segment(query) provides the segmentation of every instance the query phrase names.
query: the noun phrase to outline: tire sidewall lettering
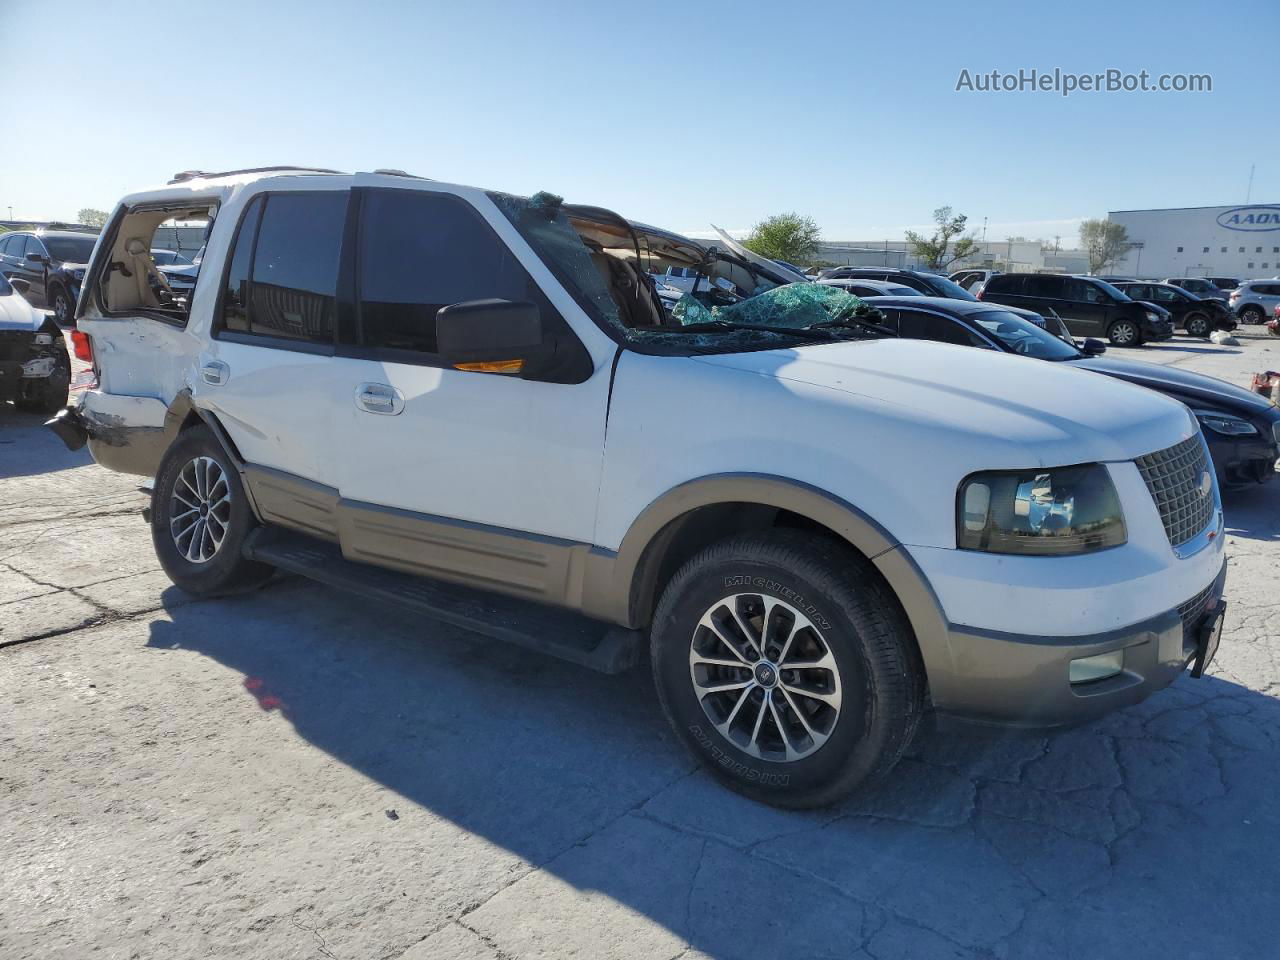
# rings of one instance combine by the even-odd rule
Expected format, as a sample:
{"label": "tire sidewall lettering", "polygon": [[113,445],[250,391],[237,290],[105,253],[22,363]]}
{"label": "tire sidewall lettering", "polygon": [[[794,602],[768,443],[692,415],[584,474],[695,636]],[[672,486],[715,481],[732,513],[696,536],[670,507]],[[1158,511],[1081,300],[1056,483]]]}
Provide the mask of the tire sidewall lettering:
{"label": "tire sidewall lettering", "polygon": [[796,608],[824,631],[830,631],[832,627],[831,621],[823,614],[819,608],[810,602],[801,594],[778,581],[764,576],[742,575],[730,575],[725,577],[725,586],[727,590],[740,592],[740,588],[747,587],[759,592],[784,600]]}

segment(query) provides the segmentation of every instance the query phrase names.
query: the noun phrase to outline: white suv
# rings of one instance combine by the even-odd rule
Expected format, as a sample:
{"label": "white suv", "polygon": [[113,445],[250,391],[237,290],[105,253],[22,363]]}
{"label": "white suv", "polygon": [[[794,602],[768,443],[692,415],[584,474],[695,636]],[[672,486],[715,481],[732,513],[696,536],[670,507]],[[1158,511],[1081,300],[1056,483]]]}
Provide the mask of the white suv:
{"label": "white suv", "polygon": [[[769,290],[778,278],[764,261],[542,194],[529,199],[388,173],[341,174],[277,169],[188,177],[123,199],[97,246],[78,312],[101,382],[51,425],[73,443],[86,437],[101,465],[156,477],[149,519],[160,562],[179,587],[202,595],[247,588],[283,569],[387,599],[606,671],[628,668],[648,645],[657,693],[680,739],[727,783],[757,798],[788,805],[823,804],[895,764],[925,711],[995,723],[1042,726],[1078,722],[1139,700],[1212,657],[1222,623],[1223,521],[1214,475],[1196,421],[1182,404],[1111,378],[990,351],[879,336],[864,314],[798,325],[806,296],[851,297],[828,287],[788,286],[689,326],[668,318],[646,274],[684,266],[708,272],[707,299],[724,304]],[[205,256],[189,309],[158,295],[149,251],[157,222],[212,218]],[[754,302],[776,307],[745,323]]]}
{"label": "white suv", "polygon": [[1263,324],[1278,306],[1280,308],[1280,278],[1269,280],[1250,280],[1243,283],[1229,294],[1228,305],[1232,312],[1245,324]]}

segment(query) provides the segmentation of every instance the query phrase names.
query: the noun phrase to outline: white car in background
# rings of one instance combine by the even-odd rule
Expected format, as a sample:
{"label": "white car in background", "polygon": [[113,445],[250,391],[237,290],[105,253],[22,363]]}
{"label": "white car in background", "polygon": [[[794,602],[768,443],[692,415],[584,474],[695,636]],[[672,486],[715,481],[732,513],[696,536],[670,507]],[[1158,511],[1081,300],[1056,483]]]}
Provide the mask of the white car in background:
{"label": "white car in background", "polygon": [[861,298],[888,296],[925,296],[921,292],[913,288],[888,281],[884,281],[853,279],[829,279],[816,281],[823,285],[837,287]]}

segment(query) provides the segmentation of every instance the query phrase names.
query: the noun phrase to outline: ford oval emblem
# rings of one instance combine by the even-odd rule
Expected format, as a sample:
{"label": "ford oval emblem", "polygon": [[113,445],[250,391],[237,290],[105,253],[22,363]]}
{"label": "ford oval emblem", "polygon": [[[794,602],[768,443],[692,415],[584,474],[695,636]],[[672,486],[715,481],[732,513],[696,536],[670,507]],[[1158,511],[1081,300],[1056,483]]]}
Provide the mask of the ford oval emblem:
{"label": "ford oval emblem", "polygon": [[1217,222],[1222,227],[1236,231],[1257,232],[1280,230],[1280,205],[1260,205],[1233,208],[1218,215]]}

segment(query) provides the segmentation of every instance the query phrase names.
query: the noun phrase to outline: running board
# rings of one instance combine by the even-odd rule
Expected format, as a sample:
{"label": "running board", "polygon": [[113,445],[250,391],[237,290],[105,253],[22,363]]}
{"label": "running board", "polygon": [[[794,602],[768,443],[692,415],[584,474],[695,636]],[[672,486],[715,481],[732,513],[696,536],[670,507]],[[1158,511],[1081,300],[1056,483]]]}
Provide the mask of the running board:
{"label": "running board", "polygon": [[571,611],[346,560],[337,545],[274,527],[256,527],[246,540],[243,551],[247,558],[376,600],[395,603],[424,614],[434,619],[546,654],[607,674],[622,673],[638,664],[644,634],[584,617]]}

